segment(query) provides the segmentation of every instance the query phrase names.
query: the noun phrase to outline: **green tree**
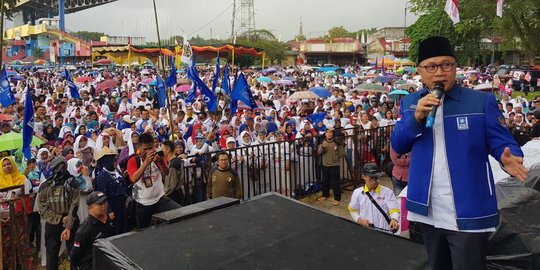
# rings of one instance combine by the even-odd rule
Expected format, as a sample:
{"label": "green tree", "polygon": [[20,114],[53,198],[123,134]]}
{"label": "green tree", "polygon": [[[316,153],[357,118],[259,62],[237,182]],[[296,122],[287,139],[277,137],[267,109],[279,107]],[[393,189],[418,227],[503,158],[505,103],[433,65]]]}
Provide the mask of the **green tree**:
{"label": "green tree", "polygon": [[6,18],[7,19],[12,19],[14,14],[18,11],[14,9],[16,7],[18,0],[5,0],[3,1],[5,5],[4,8],[4,15]]}
{"label": "green tree", "polygon": [[356,32],[350,32],[347,30],[342,26],[336,26],[329,29],[328,34],[324,36],[325,39],[329,39],[330,40],[335,38],[350,37],[354,37],[356,36]]}
{"label": "green tree", "polygon": [[[527,55],[532,63],[535,55],[540,55],[540,10],[540,0],[505,0],[502,19],[495,16],[496,6],[496,1],[476,0],[460,0],[459,4],[460,14],[460,22],[454,26],[455,35],[452,40],[458,47],[460,56],[472,59],[489,52],[489,48],[481,49],[481,38],[491,38],[499,36],[503,37],[503,48],[521,48],[523,53]],[[412,12],[422,16],[434,16],[445,21],[431,20],[432,25],[428,25],[423,22],[419,23],[423,26],[417,26],[418,21],[414,24],[416,33],[422,28],[427,32],[443,33],[449,30],[444,28],[452,27],[444,10],[445,0],[410,0]],[[410,54],[415,54],[416,47],[411,47]],[[420,41],[411,37],[413,43]]]}
{"label": "green tree", "polygon": [[76,35],[84,39],[91,41],[100,41],[101,36],[105,36],[105,33],[99,32],[81,31],[77,31],[79,32],[75,32]]}
{"label": "green tree", "polygon": [[[259,29],[254,31],[249,36],[245,35],[239,36],[237,39],[237,43],[242,45],[256,48],[265,51],[266,55],[266,64],[276,63],[280,62],[286,58],[286,52],[287,48],[285,43],[278,41],[271,31],[264,29]],[[262,60],[260,57],[251,56],[247,55],[236,57],[235,62],[242,66],[249,66],[255,64],[260,64]]]}
{"label": "green tree", "polygon": [[42,58],[44,55],[44,50],[39,47],[34,47],[31,52],[32,56],[38,59]]}

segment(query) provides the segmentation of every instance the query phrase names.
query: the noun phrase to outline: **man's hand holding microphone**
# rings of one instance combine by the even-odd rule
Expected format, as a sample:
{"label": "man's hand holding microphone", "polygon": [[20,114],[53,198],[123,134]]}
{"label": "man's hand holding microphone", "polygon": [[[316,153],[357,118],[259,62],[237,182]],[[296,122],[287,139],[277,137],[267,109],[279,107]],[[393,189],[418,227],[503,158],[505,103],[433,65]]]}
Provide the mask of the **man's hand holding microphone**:
{"label": "man's hand holding microphone", "polygon": [[427,116],[426,127],[431,128],[433,125],[435,114],[438,107],[441,99],[444,92],[444,84],[441,82],[437,82],[430,93],[418,101],[416,108],[415,114],[415,118],[420,124]]}

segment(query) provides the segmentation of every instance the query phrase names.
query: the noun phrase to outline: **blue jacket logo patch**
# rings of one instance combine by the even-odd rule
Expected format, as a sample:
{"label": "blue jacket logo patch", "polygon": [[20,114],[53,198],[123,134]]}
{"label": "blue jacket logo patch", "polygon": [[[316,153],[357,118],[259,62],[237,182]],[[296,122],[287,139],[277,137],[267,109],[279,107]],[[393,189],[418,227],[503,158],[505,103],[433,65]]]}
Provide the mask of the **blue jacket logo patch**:
{"label": "blue jacket logo patch", "polygon": [[469,130],[468,121],[467,117],[457,117],[457,126],[458,130]]}

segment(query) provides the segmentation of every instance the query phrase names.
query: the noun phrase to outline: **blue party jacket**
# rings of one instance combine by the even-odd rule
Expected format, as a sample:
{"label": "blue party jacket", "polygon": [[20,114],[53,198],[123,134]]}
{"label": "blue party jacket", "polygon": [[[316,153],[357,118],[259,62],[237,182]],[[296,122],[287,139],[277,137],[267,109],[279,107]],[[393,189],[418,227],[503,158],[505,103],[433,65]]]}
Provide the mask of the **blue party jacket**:
{"label": "blue party jacket", "polygon": [[[505,147],[509,147],[513,155],[523,157],[523,153],[508,130],[504,125],[504,117],[498,108],[496,99],[493,94],[479,91],[454,85],[450,90],[446,91],[443,103],[443,134],[453,197],[455,206],[456,220],[459,230],[478,230],[496,227],[499,222],[499,217],[492,173],[488,158],[489,153],[499,162]],[[429,205],[434,163],[434,142],[433,129],[425,127],[425,120],[420,123],[414,118],[417,102],[429,92],[427,88],[402,98],[400,110],[401,120],[396,123],[394,132],[391,137],[391,145],[398,154],[411,153],[410,170],[406,206],[408,211],[427,216]]]}

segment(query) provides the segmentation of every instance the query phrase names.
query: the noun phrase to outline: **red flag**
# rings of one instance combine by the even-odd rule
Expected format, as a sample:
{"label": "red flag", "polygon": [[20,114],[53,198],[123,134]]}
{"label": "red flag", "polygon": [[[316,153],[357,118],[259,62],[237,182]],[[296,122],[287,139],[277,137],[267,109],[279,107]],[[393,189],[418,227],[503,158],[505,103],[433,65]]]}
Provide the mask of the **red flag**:
{"label": "red flag", "polygon": [[447,0],[445,7],[445,11],[450,17],[454,24],[460,22],[458,5],[458,1],[456,0]]}
{"label": "red flag", "polygon": [[503,0],[497,0],[497,4],[496,15],[502,18],[503,14]]}

